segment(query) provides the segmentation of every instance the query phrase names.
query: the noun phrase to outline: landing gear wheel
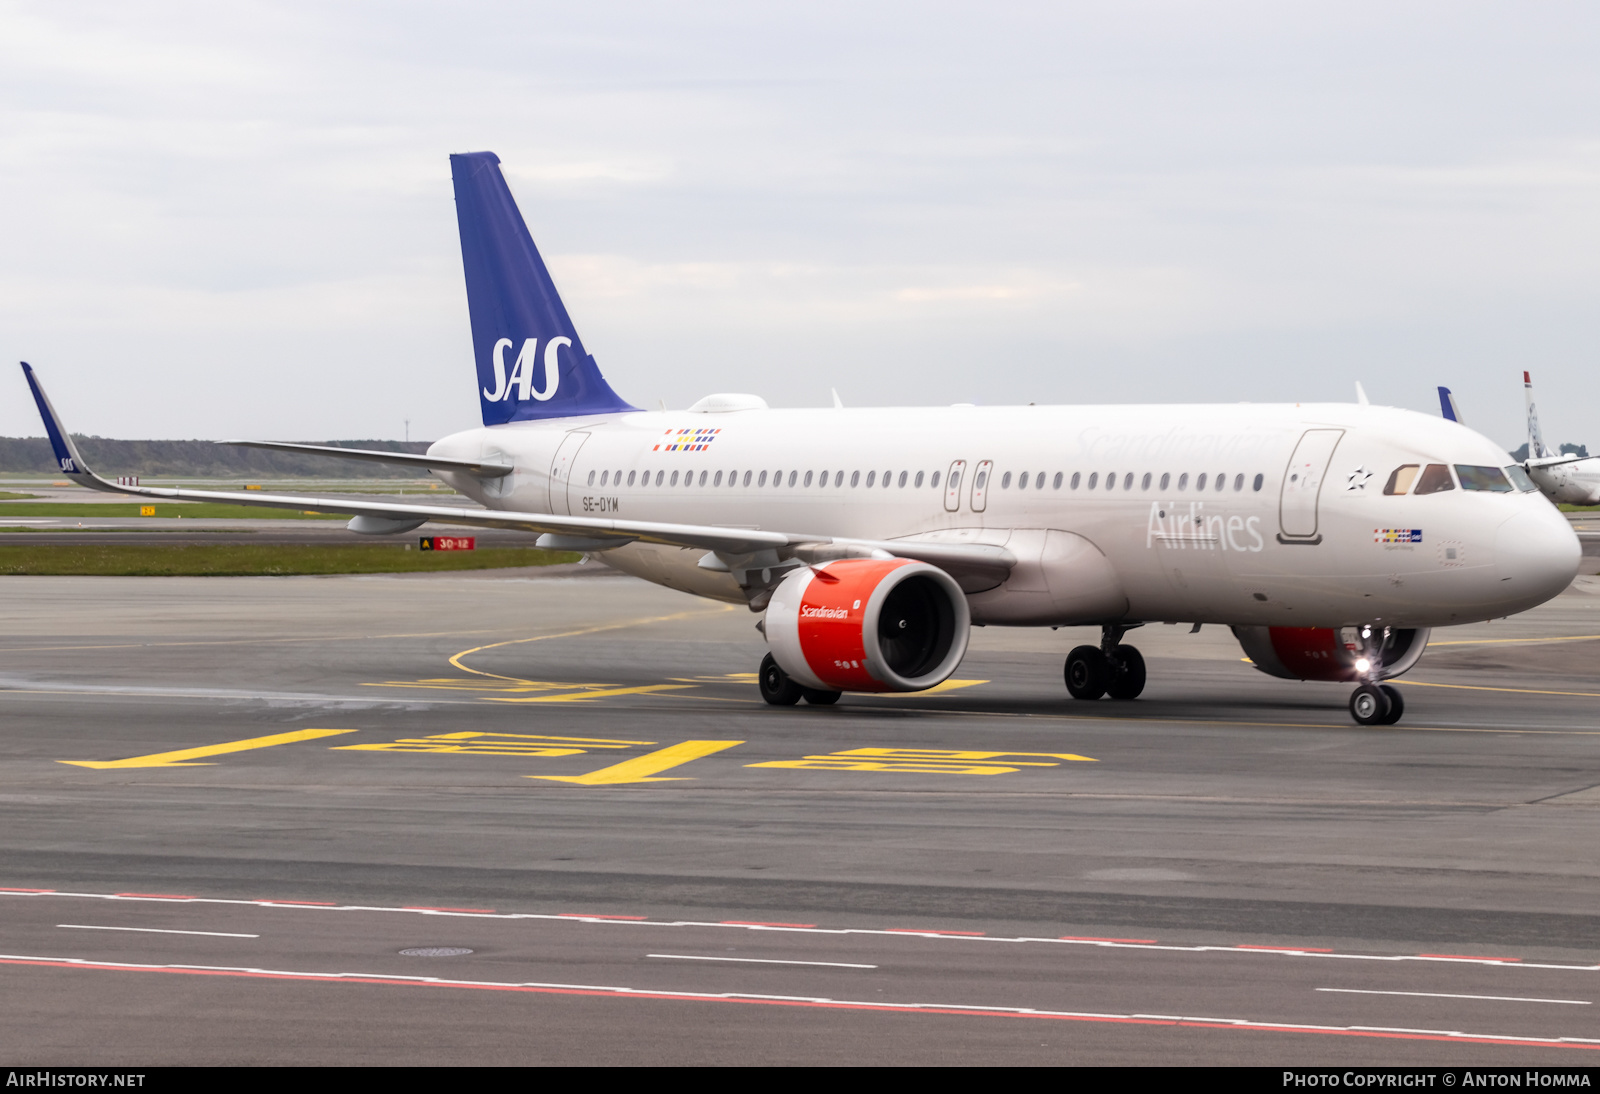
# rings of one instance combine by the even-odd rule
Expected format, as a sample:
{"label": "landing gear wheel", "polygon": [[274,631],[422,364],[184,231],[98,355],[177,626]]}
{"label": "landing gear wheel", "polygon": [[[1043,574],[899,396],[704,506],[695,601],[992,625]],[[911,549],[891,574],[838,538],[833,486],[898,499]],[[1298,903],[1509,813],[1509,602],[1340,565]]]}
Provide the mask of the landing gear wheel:
{"label": "landing gear wheel", "polygon": [[1146,670],[1143,656],[1134,646],[1118,645],[1113,650],[1112,663],[1108,665],[1108,677],[1105,692],[1114,700],[1133,700],[1143,691],[1146,681]]}
{"label": "landing gear wheel", "polygon": [[804,689],[789,676],[769,653],[764,657],[759,670],[759,687],[762,697],[768,704],[778,706],[794,706],[802,696]]}
{"label": "landing gear wheel", "polygon": [[1405,706],[1403,696],[1393,685],[1383,684],[1378,686],[1389,701],[1389,712],[1381,724],[1390,725],[1396,724],[1403,715]]}
{"label": "landing gear wheel", "polygon": [[801,688],[801,696],[808,705],[826,706],[835,704],[841,696],[840,692],[836,691]]}
{"label": "landing gear wheel", "polygon": [[1372,684],[1363,684],[1352,693],[1349,702],[1350,713],[1357,723],[1363,725],[1387,725],[1391,706],[1389,698],[1381,688]]}
{"label": "landing gear wheel", "polygon": [[1097,646],[1081,646],[1073,649],[1067,657],[1064,668],[1064,676],[1067,689],[1072,698],[1083,700],[1097,700],[1106,693],[1110,674],[1109,666],[1104,655]]}

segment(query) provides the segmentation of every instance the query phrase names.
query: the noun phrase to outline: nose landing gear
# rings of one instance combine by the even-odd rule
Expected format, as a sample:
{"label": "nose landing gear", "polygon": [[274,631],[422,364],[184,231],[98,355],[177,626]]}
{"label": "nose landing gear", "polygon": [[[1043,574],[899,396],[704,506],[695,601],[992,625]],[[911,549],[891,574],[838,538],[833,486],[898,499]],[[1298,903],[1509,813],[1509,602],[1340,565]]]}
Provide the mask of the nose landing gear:
{"label": "nose landing gear", "polygon": [[1119,700],[1131,700],[1141,694],[1146,682],[1146,669],[1142,655],[1135,647],[1120,644],[1121,639],[1131,627],[1123,625],[1105,625],[1102,629],[1102,641],[1099,647],[1085,645],[1074,648],[1069,654],[1064,665],[1064,677],[1068,692],[1075,699],[1096,700],[1106,695]]}
{"label": "nose landing gear", "polygon": [[1384,653],[1394,637],[1389,627],[1375,628],[1371,625],[1363,625],[1359,630],[1363,650],[1355,664],[1365,681],[1352,692],[1349,702],[1349,710],[1354,720],[1361,725],[1392,725],[1397,723],[1403,715],[1405,704],[1402,694],[1392,685],[1381,682],[1384,672]]}

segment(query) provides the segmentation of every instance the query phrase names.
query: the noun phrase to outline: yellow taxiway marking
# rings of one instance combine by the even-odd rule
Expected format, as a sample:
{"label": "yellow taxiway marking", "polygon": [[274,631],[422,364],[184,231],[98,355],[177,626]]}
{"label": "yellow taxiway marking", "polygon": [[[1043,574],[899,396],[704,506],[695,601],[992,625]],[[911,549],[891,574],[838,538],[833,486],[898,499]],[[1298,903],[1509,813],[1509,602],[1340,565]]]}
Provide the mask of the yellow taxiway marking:
{"label": "yellow taxiway marking", "polygon": [[1567,636],[1532,638],[1490,639],[1438,641],[1430,641],[1427,647],[1490,644],[1533,644],[1568,642],[1600,639],[1600,635],[1582,635],[1578,636]]}
{"label": "yellow taxiway marking", "polygon": [[967,679],[947,679],[939,684],[923,690],[914,692],[886,692],[874,693],[877,697],[890,698],[911,698],[930,695],[989,683],[989,680]]}
{"label": "yellow taxiway marking", "polygon": [[642,756],[630,759],[585,775],[573,776],[528,776],[524,777],[567,782],[582,785],[605,785],[665,781],[677,781],[682,777],[655,777],[659,773],[689,762],[744,743],[738,740],[691,740]]}
{"label": "yellow taxiway marking", "polygon": [[564,737],[557,736],[463,731],[420,738],[404,738],[391,742],[333,746],[333,750],[473,755],[477,756],[562,757],[584,754],[595,749],[619,749],[656,744],[650,741]]}
{"label": "yellow taxiway marking", "polygon": [[1408,685],[1484,691],[1581,697],[1593,697],[1600,698],[1600,693],[1592,693],[1538,689],[1516,688],[1436,683],[1413,680],[1396,679],[1392,682]]}
{"label": "yellow taxiway marking", "polygon": [[210,766],[188,762],[199,758],[255,749],[355,732],[347,729],[308,729],[219,744],[160,753],[112,761],[56,761],[67,764],[95,769],[115,769],[190,766]]}
{"label": "yellow taxiway marking", "polygon": [[523,681],[515,684],[499,683],[494,680],[478,678],[431,678],[411,681],[366,682],[363,686],[410,688],[416,689],[465,691],[480,693],[511,693],[578,690],[601,688],[605,685],[588,683],[569,683],[538,681]]}
{"label": "yellow taxiway marking", "polygon": [[556,695],[545,695],[525,697],[488,697],[487,701],[511,703],[539,703],[583,701],[596,698],[649,693],[689,688],[695,686],[687,684],[662,684],[628,687],[600,689],[567,693]]}
{"label": "yellow taxiway marking", "polygon": [[[988,775],[1014,773],[1023,767],[1058,767],[1061,761],[1098,762],[1092,758],[1075,754],[908,748],[867,747],[839,751],[832,754],[808,756],[800,760],[778,760],[745,765],[750,768],[816,769],[842,771]],[[1045,760],[1019,760],[1011,757],[1045,757]]]}
{"label": "yellow taxiway marking", "polygon": [[[527,684],[533,682],[471,668],[462,663],[462,659],[472,654],[505,646],[569,637],[575,637],[659,622],[669,621],[713,613],[698,610],[597,625],[570,631],[491,643],[462,651],[449,658],[449,663],[459,670],[476,675],[511,681],[518,684]],[[714,611],[732,611],[733,605],[721,605]]]}

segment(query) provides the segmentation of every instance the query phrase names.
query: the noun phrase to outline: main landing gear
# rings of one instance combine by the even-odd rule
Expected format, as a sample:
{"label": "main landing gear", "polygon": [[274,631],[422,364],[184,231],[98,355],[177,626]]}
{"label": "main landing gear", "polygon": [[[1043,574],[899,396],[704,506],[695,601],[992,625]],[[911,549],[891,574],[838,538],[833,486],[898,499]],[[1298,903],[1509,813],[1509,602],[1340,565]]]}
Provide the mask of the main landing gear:
{"label": "main landing gear", "polygon": [[1129,700],[1136,698],[1143,691],[1146,681],[1146,671],[1143,657],[1134,646],[1119,644],[1129,628],[1121,625],[1104,625],[1102,629],[1102,641],[1099,647],[1085,645],[1074,648],[1068,656],[1063,670],[1067,691],[1076,699],[1095,700],[1107,695],[1114,699]]}
{"label": "main landing gear", "polygon": [[841,696],[841,692],[813,689],[804,687],[792,679],[769,652],[764,658],[759,669],[759,687],[762,697],[768,704],[778,706],[793,706],[803,699],[810,705],[824,706],[836,703]]}

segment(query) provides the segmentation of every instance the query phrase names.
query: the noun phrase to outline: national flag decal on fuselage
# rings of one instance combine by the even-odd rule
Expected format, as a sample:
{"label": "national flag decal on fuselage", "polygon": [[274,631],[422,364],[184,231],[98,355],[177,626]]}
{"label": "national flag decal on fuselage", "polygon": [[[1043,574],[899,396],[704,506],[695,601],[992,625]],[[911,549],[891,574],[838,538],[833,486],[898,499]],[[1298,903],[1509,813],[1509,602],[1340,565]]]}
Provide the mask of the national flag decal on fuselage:
{"label": "national flag decal on fuselage", "polygon": [[653,446],[652,451],[702,451],[707,449],[720,431],[720,428],[711,428],[698,427],[667,430],[660,442]]}
{"label": "national flag decal on fuselage", "polygon": [[1421,529],[1403,529],[1382,528],[1374,530],[1374,542],[1381,544],[1404,544],[1421,543],[1423,534]]}

